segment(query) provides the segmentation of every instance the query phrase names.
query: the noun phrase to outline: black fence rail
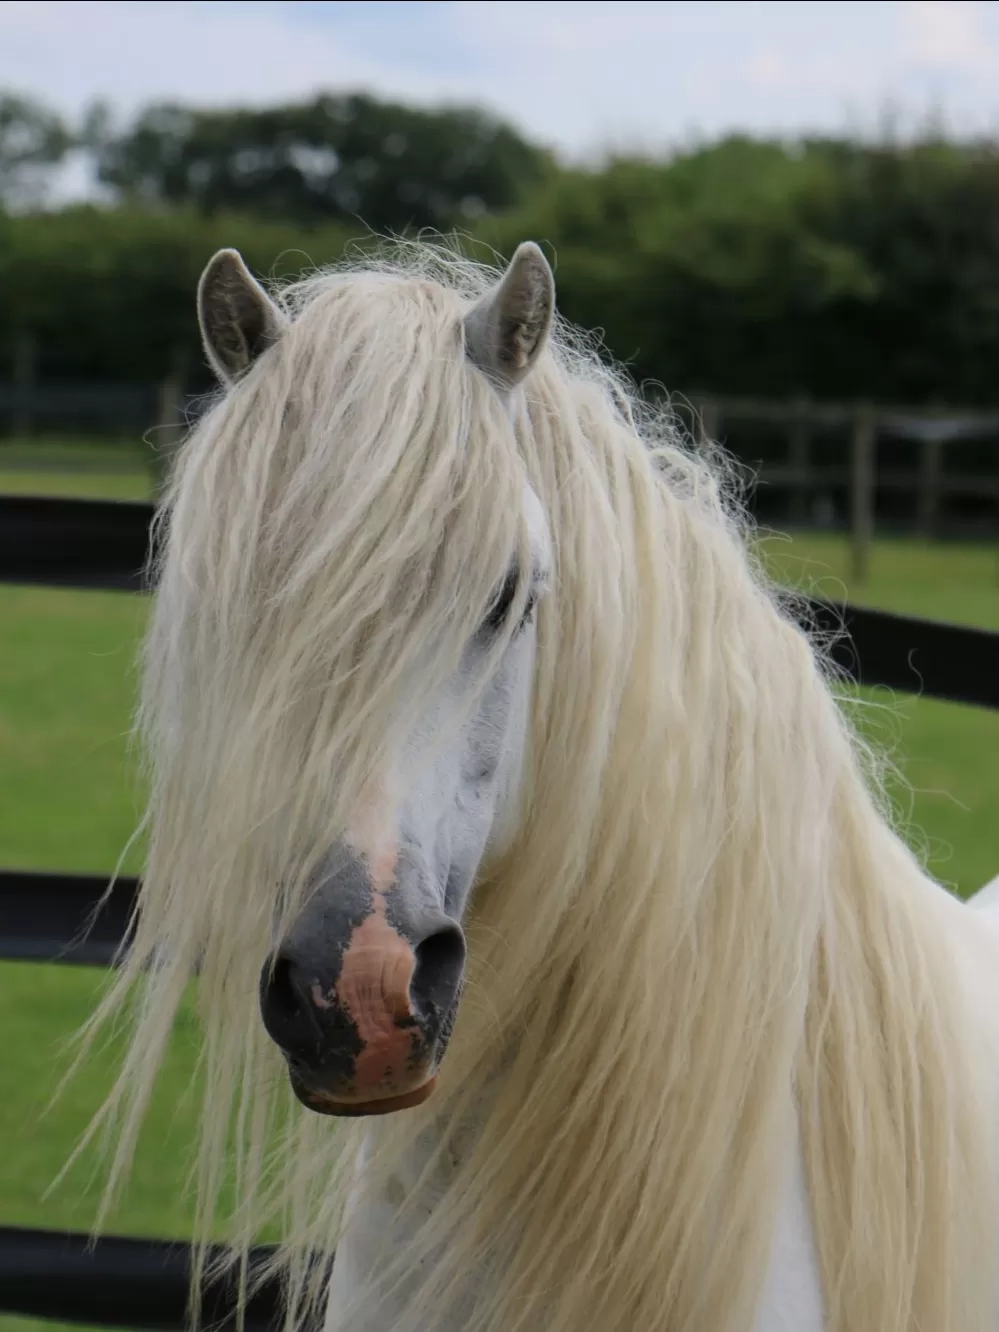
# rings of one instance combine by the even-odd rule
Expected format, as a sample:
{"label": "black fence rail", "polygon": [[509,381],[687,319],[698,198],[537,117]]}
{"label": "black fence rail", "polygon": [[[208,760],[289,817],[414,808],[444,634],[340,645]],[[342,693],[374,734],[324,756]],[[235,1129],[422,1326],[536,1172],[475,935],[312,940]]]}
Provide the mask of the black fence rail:
{"label": "black fence rail", "polygon": [[[164,1332],[183,1332],[193,1254],[189,1245],[113,1237],[92,1241],[86,1235],[0,1227],[0,1312],[63,1321]],[[832,661],[851,680],[959,703],[999,709],[999,634],[803,597],[794,603],[802,624],[829,642]],[[64,499],[0,497],[0,582],[137,592],[145,589],[153,505]],[[0,959],[107,966],[124,940],[139,886],[135,879],[121,878],[110,887],[104,877],[0,870]],[[246,1332],[271,1332],[279,1320],[280,1290],[272,1283],[261,1288],[246,1309]],[[236,1312],[233,1288],[222,1284],[204,1290],[204,1326],[230,1328]]]}
{"label": "black fence rail", "polygon": [[60,962],[79,965],[110,966],[125,937],[138,890],[138,880],[122,877],[110,885],[107,876],[0,870],[0,960]]}
{"label": "black fence rail", "polygon": [[[187,1244],[118,1237],[94,1239],[75,1233],[0,1227],[0,1311],[29,1317],[113,1327],[168,1332],[184,1327],[192,1274],[192,1249]],[[236,1323],[237,1296],[232,1281],[220,1281],[202,1286],[202,1326],[229,1332]],[[274,1332],[281,1323],[279,1286],[273,1282],[261,1285],[248,1300],[244,1312],[244,1332]],[[251,1255],[250,1270],[264,1261],[270,1251],[262,1248]]]}
{"label": "black fence rail", "polygon": [[71,588],[140,591],[143,587],[142,571],[147,561],[154,506],[146,503],[21,496],[0,496],[0,581]]}
{"label": "black fence rail", "polygon": [[[796,604],[803,624],[831,641],[831,656],[836,665],[859,684],[878,685],[949,701],[999,708],[999,634],[815,598],[802,598]],[[149,503],[0,496],[0,582],[40,584],[69,588],[138,591],[144,590],[154,506]]]}

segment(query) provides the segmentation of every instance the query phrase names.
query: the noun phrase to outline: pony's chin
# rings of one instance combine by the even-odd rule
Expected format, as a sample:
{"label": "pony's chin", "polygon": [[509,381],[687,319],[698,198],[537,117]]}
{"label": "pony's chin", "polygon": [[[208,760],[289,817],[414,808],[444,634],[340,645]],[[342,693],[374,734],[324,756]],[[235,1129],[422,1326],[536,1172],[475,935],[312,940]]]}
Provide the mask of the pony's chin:
{"label": "pony's chin", "polygon": [[361,1117],[390,1114],[419,1106],[433,1094],[437,1083],[437,1073],[420,1086],[403,1093],[365,1100],[339,1100],[331,1093],[309,1087],[292,1073],[291,1084],[296,1095],[305,1107],[317,1113],[341,1117]]}

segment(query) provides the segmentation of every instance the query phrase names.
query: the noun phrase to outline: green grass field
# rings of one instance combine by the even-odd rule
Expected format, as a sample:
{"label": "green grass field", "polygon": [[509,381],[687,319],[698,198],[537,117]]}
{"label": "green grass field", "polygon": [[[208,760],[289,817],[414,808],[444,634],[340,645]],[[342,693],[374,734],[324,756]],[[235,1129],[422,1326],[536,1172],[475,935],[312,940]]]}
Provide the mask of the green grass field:
{"label": "green grass field", "polygon": [[33,442],[0,442],[0,495],[50,495],[129,500],[144,500],[152,497],[155,485],[154,456],[150,448],[127,441],[112,443],[47,439]]}
{"label": "green grass field", "polygon": [[[127,740],[134,681],[133,663],[147,604],[131,596],[0,586],[0,866],[107,872],[113,867],[135,822],[141,798]],[[89,969],[0,963],[0,1024],[7,1053],[0,1067],[0,1223],[85,1228],[97,1210],[91,1158],[48,1199],[41,1197],[108,1086],[115,1047],[102,1050],[48,1115],[42,1113],[67,1062],[61,1048],[92,1007],[105,975]],[[864,723],[896,760],[911,788],[912,837],[924,848],[933,873],[967,894],[999,870],[999,714],[873,691],[865,696]],[[992,549],[881,541],[874,549],[870,581],[862,589],[848,587],[845,544],[837,538],[803,536],[766,541],[767,558],[783,579],[838,597],[849,595],[868,604],[999,629],[999,553]],[[194,1113],[192,1074],[197,1041],[194,1023],[184,1019],[145,1134],[133,1183],[111,1226],[123,1232],[183,1236],[190,1222],[183,1161]],[[0,446],[0,493],[54,493],[144,498],[152,492],[152,473],[143,455],[112,448],[96,455],[97,469],[61,468],[58,448],[36,469],[22,455],[6,471]],[[29,1325],[0,1318],[0,1332]],[[130,871],[139,867],[138,849],[125,862]]]}

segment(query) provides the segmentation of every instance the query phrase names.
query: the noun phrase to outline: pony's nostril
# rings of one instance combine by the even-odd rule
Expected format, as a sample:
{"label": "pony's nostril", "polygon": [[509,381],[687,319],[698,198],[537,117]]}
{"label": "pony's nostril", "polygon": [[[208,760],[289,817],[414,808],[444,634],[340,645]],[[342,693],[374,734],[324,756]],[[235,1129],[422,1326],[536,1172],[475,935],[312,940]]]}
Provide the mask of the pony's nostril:
{"label": "pony's nostril", "polygon": [[274,1016],[279,1020],[293,1021],[303,1013],[303,1000],[293,980],[293,964],[285,956],[280,956],[276,959],[267,987],[267,999]]}
{"label": "pony's nostril", "polygon": [[265,1028],[281,1048],[286,1052],[312,1051],[322,1039],[321,1025],[308,993],[306,974],[293,958],[281,953],[263,969],[261,976],[260,1006]]}
{"label": "pony's nostril", "polygon": [[414,1009],[421,1017],[439,1016],[451,1008],[458,991],[464,967],[466,950],[463,932],[455,925],[451,925],[426,937],[415,948],[416,963],[410,985],[411,1000]]}

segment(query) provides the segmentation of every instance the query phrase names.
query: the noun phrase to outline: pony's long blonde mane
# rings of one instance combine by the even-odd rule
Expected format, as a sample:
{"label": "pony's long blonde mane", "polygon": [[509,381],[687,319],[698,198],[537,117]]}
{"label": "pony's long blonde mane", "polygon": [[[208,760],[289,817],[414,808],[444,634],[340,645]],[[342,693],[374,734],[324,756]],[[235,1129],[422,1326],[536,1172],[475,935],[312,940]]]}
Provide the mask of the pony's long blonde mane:
{"label": "pony's long blonde mane", "polygon": [[846,1332],[986,1332],[992,1273],[991,1198],[972,1028],[936,925],[932,888],[892,831],[816,655],[750,557],[745,533],[712,462],[680,447],[667,411],[652,410],[576,336],[559,327],[512,417],[461,351],[461,315],[494,275],[444,250],[415,244],[380,261],[320,274],[281,295],[294,320],[287,334],[199,424],[183,453],[165,507],[166,556],[147,650],[142,720],[151,759],[150,850],[134,947],[101,1016],[132,1003],[137,1031],[102,1122],[119,1124],[112,1182],[125,1172],[177,1008],[194,972],[206,1031],[198,1235],[213,1233],[219,1190],[236,1190],[225,1228],[239,1251],[271,1223],[281,1231],[293,1310],[319,1288],[304,1255],[333,1245],[359,1133],[291,1107],[282,1067],[257,1015],[257,978],[262,959],[301,903],[310,866],[343,829],[399,720],[451,672],[519,538],[522,477],[539,495],[555,536],[556,586],[540,613],[531,759],[520,832],[501,862],[486,866],[469,920],[470,980],[436,1097],[377,1130],[387,1156],[436,1118],[440,1201],[431,1218],[414,1208],[412,1238],[384,1279],[406,1283],[406,1316],[391,1332],[426,1332],[441,1307],[459,1308],[467,1332],[747,1332],[759,1303],[798,1112],[832,1330]]}

